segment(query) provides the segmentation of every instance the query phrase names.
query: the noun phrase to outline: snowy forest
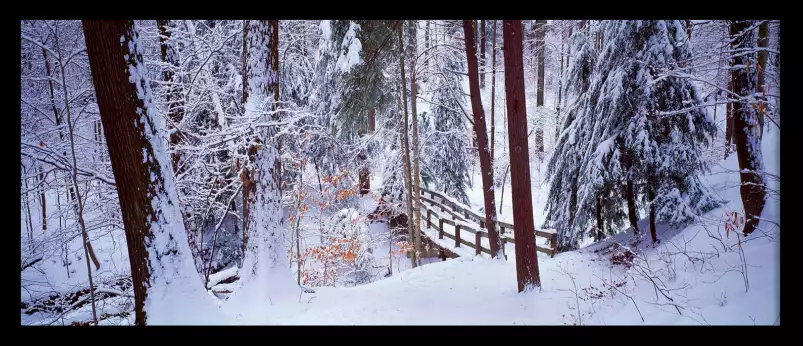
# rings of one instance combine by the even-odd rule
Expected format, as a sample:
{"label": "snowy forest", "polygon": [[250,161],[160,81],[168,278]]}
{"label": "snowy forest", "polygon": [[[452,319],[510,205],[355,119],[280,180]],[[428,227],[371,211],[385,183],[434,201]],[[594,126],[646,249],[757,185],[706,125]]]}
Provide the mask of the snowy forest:
{"label": "snowy forest", "polygon": [[780,325],[780,20],[21,20],[20,63],[20,197],[21,325],[730,325]]}

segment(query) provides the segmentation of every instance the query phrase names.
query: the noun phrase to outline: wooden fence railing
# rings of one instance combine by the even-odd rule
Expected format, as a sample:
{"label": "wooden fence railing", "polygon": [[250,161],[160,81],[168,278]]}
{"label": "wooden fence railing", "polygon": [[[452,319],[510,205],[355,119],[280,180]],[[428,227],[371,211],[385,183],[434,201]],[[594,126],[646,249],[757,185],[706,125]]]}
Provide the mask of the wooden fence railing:
{"label": "wooden fence railing", "polygon": [[[490,249],[481,246],[481,238],[489,239],[485,226],[486,218],[459,202],[441,193],[421,188],[421,197],[422,201],[430,204],[421,203],[422,211],[426,210],[426,221],[427,227],[435,227],[438,231],[438,239],[445,237],[455,240],[455,247],[460,247],[461,244],[474,247],[476,255],[484,252],[490,255]],[[556,254],[557,234],[551,230],[535,230],[535,235],[549,239],[550,248],[541,247],[537,245],[537,250],[551,257]],[[503,243],[515,243],[513,233],[514,225],[503,221],[496,221],[495,223],[500,232]],[[455,229],[454,235],[444,232],[443,224],[452,225]],[[464,231],[473,234],[473,243],[460,235]],[[431,218],[433,214],[437,216],[438,224],[434,223]],[[477,230],[471,222],[476,222],[479,226]],[[440,202],[435,199],[440,198]],[[502,249],[504,254],[504,245]],[[430,195],[429,199],[426,194]]]}

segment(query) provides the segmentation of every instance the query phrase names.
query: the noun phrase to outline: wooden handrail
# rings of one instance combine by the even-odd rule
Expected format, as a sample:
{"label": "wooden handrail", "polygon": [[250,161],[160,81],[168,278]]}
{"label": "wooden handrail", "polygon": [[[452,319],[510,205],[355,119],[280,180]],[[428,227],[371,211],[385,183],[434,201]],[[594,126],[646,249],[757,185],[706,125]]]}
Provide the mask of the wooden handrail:
{"label": "wooden handrail", "polygon": [[[422,200],[433,205],[430,206],[420,202],[420,207],[427,211],[427,224],[434,227],[438,230],[440,240],[444,235],[449,238],[455,240],[455,248],[462,244],[474,247],[477,253],[484,252],[490,255],[490,250],[481,246],[480,241],[481,238],[489,238],[486,230],[482,229],[473,229],[466,219],[470,219],[480,224],[480,228],[486,219],[466,206],[452,200],[443,194],[423,188],[420,188],[422,192]],[[535,229],[536,236],[548,238],[550,241],[551,248],[544,248],[536,245],[537,250],[553,257],[556,252],[557,234],[551,230],[541,230]],[[505,234],[504,229],[515,229],[513,224],[501,221],[496,221],[496,226],[501,229],[501,236],[503,243],[516,243],[512,233]],[[474,244],[458,234],[464,230],[475,235]],[[443,228],[443,224],[447,224],[456,228],[456,234],[454,235],[444,232]],[[430,220],[430,215],[435,215],[439,220],[437,225]],[[448,214],[453,219],[443,218],[443,213]],[[441,197],[441,202],[435,201],[435,196]],[[424,197],[424,193],[429,193],[431,198]],[[440,211],[435,210],[432,206],[436,206],[440,207]],[[462,213],[466,218],[461,217],[458,213]]]}

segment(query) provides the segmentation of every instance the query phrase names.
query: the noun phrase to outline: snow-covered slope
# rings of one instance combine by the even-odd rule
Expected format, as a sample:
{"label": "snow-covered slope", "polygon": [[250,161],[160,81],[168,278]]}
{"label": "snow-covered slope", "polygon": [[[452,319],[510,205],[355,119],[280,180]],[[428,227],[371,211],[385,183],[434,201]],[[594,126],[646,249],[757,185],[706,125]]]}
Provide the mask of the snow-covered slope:
{"label": "snow-covered slope", "polygon": [[[505,262],[489,260],[482,257],[466,258],[431,264],[399,273],[388,279],[355,288],[319,288],[316,293],[304,297],[296,310],[288,313],[279,321],[288,324],[658,324],[779,324],[779,286],[779,204],[776,198],[770,198],[763,214],[762,229],[746,239],[725,233],[726,214],[743,212],[739,195],[736,156],[732,155],[704,177],[704,181],[728,203],[708,213],[697,223],[680,230],[659,224],[658,237],[663,241],[655,248],[646,239],[632,248],[637,253],[632,268],[611,264],[609,251],[615,242],[630,248],[630,231],[577,251],[559,254],[553,259],[539,255],[542,290],[517,294],[514,251],[508,251],[510,258]],[[764,140],[765,162],[769,174],[778,175],[778,131],[766,134]],[[779,182],[770,180],[769,188],[779,190]],[[641,228],[648,229],[648,220],[643,218]],[[535,193],[542,193],[542,188],[534,188]]]}

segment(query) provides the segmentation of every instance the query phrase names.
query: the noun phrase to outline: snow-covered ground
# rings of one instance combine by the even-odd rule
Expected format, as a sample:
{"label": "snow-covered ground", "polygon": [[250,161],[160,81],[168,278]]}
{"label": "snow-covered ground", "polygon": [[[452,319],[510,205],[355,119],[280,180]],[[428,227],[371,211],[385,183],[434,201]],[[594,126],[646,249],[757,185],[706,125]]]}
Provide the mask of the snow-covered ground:
{"label": "snow-covered ground", "polygon": [[[733,213],[743,213],[739,190],[738,165],[735,154],[717,164],[701,179],[725,204],[703,216],[700,221],[680,230],[658,224],[659,245],[653,248],[648,238],[632,246],[631,230],[576,251],[560,253],[553,258],[538,254],[542,289],[517,294],[514,244],[507,245],[508,261],[490,260],[487,255],[477,256],[467,253],[455,260],[426,260],[427,264],[414,269],[404,256],[389,257],[390,241],[377,241],[374,250],[377,267],[393,266],[393,275],[384,278],[385,269],[378,269],[376,281],[354,287],[314,287],[314,292],[301,292],[297,299],[272,306],[253,306],[241,312],[225,308],[226,302],[210,295],[223,308],[213,321],[234,324],[439,324],[496,324],[513,325],[570,324],[728,324],[780,324],[780,207],[777,193],[770,193],[758,231],[746,239],[725,231],[726,219]],[[86,265],[77,255],[70,265],[70,273],[56,261],[37,265],[37,270],[23,271],[22,299],[38,294],[28,290],[41,280],[42,291],[66,292],[86,285]],[[122,231],[92,235],[93,244],[103,262],[95,282],[125,274],[128,265]],[[543,183],[544,163],[531,162],[534,217],[537,228],[543,224],[546,187]],[[765,132],[762,145],[765,170],[779,177],[779,131]],[[631,268],[611,264],[610,258],[614,243],[635,250],[636,257]],[[501,220],[512,221],[510,185],[508,180],[503,197],[499,188],[496,195],[497,208],[502,205]],[[468,195],[475,211],[483,207],[480,176],[476,167]],[[311,218],[302,220],[302,228],[309,230],[303,238],[303,247],[313,247],[320,241],[314,231],[321,226]],[[120,296],[105,301],[100,313],[114,314],[131,301],[129,297]],[[64,321],[89,319],[89,304],[62,317]],[[379,240],[389,232],[385,223],[374,223],[369,226],[371,234]],[[130,324],[132,317],[105,320],[102,324]],[[22,314],[22,324],[36,323],[42,316]],[[374,206],[367,198],[358,203],[358,209],[365,213]],[[769,190],[780,191],[779,179],[768,177]],[[382,175],[374,175],[371,180],[374,188],[381,186]],[[499,119],[497,138],[503,138],[504,129]],[[77,237],[70,243],[73,250],[81,246]],[[640,220],[640,229],[648,229],[647,218]]]}
{"label": "snow-covered ground", "polygon": [[[779,201],[771,197],[764,211],[761,229],[746,239],[724,231],[725,215],[735,212],[743,213],[739,195],[736,156],[732,155],[703,178],[728,203],[706,214],[699,223],[678,230],[659,224],[658,237],[663,241],[656,247],[650,246],[648,238],[632,248],[637,254],[631,269],[610,263],[609,247],[615,243],[628,247],[632,232],[627,232],[580,250],[558,254],[554,259],[538,256],[542,289],[518,294],[516,290],[515,253],[508,248],[509,261],[491,260],[484,256],[466,257],[403,271],[387,279],[356,287],[340,288],[318,288],[315,293],[302,295],[297,308],[269,313],[252,320],[239,319],[237,323],[330,324],[507,324],[528,325],[551,324],[756,324],[780,324],[779,257]],[[769,174],[778,174],[778,131],[764,135],[765,164]],[[536,185],[532,187],[536,196],[543,194],[543,188]],[[474,204],[481,200],[474,190],[470,195]],[[778,181],[769,181],[769,188],[779,190]],[[642,219],[640,227],[647,229],[647,219]],[[536,220],[542,208],[536,208]]]}

